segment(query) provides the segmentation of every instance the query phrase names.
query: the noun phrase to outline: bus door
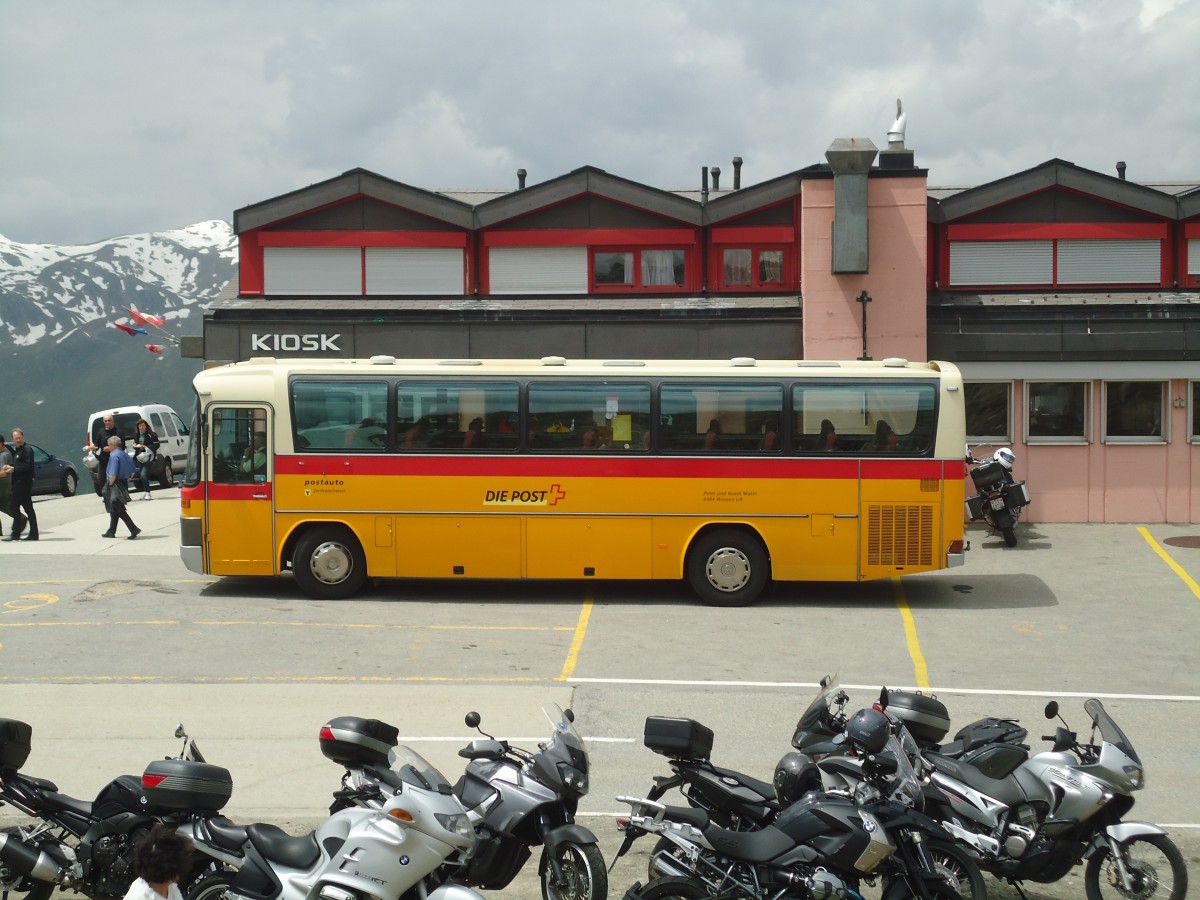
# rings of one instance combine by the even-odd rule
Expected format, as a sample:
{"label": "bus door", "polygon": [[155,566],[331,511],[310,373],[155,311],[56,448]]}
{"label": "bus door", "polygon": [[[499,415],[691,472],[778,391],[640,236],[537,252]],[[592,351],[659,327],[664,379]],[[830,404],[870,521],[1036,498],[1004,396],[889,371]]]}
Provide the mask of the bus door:
{"label": "bus door", "polygon": [[270,408],[262,406],[225,405],[209,407],[207,411],[208,458],[205,548],[211,574],[277,575],[274,529],[272,418]]}

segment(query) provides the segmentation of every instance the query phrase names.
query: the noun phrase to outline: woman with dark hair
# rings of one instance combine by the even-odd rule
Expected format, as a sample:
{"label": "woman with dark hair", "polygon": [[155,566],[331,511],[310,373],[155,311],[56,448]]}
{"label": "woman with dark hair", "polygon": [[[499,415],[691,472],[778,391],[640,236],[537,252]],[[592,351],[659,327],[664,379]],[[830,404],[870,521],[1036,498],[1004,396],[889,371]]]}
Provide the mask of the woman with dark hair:
{"label": "woman with dark hair", "polygon": [[832,451],[837,449],[837,441],[838,437],[834,426],[831,420],[827,419],[823,419],[821,423],[821,428],[814,448],[819,451]]}
{"label": "woman with dark hair", "polygon": [[134,869],[138,876],[125,894],[124,900],[183,900],[178,883],[189,869],[192,848],[190,842],[176,833],[174,829],[158,823],[134,848]]}
{"label": "woman with dark hair", "polygon": [[151,500],[151,466],[160,446],[160,440],[145,418],[139,418],[136,424],[137,431],[133,438],[134,444],[134,457],[138,467],[137,471],[143,494],[141,500]]}

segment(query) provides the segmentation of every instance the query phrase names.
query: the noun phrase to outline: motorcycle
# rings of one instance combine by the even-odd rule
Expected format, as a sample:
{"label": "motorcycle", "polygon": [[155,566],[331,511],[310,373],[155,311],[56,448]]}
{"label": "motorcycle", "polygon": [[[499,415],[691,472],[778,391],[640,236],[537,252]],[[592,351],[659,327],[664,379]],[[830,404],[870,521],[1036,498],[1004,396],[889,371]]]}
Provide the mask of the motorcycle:
{"label": "motorcycle", "polygon": [[588,791],[588,755],[582,738],[573,726],[574,713],[551,704],[542,708],[553,728],[549,742],[539,744],[539,752],[529,752],[481,731],[479,713],[472,711],[465,716],[467,726],[479,730],[486,740],[474,739],[458,753],[470,762],[453,789],[471,817],[479,843],[476,852],[454,876],[455,882],[497,891],[507,886],[531,856],[531,847],[542,845],[539,870],[543,900],[606,900],[609,882],[595,834],[575,821],[579,799]]}
{"label": "motorcycle", "polygon": [[1012,547],[1018,543],[1015,528],[1020,518],[1021,510],[1031,502],[1026,482],[1014,482],[1011,471],[1016,456],[1008,447],[1001,447],[992,457],[975,460],[967,447],[966,464],[976,467],[968,471],[978,494],[965,500],[967,516],[970,521],[984,520],[993,530],[1001,533],[1007,546]]}
{"label": "motorcycle", "polygon": [[[1013,883],[1026,880],[1047,883],[1059,880],[1076,865],[1086,860],[1084,882],[1089,900],[1101,900],[1110,889],[1113,896],[1178,900],[1186,895],[1187,873],[1182,856],[1163,828],[1149,823],[1122,820],[1134,805],[1132,794],[1144,786],[1144,768],[1131,742],[1096,698],[1083,704],[1093,724],[1089,741],[1083,744],[1064,723],[1043,740],[1053,741],[1051,750],[1035,754],[1002,779],[991,779],[966,762],[929,754],[932,813],[957,840],[971,847],[978,855],[980,866]],[[1058,704],[1052,701],[1046,708],[1047,719],[1058,717]]]}
{"label": "motorcycle", "polygon": [[[441,773],[408,747],[395,744],[395,729],[377,721],[345,717],[322,728],[322,748],[326,755],[361,773],[372,770],[356,788],[362,794],[354,799],[346,789],[335,794],[334,812],[310,834],[294,837],[273,825],[258,822],[239,830],[225,822],[193,822],[181,830],[213,861],[208,871],[189,885],[187,900],[353,900],[409,897],[424,900],[482,900],[481,895],[467,887],[446,882],[447,860],[461,860],[471,853],[476,840],[468,816]],[[379,727],[391,730],[391,748],[383,738]],[[374,737],[357,723],[374,723]],[[372,790],[368,783],[372,778],[387,788]],[[240,847],[233,847],[240,834],[244,837]]]}
{"label": "motorcycle", "polygon": [[918,810],[921,786],[896,733],[889,733],[890,721],[881,716],[883,731],[876,728],[868,740],[849,739],[858,755],[853,759],[831,756],[813,766],[834,768],[853,767],[860,777],[852,792],[809,792],[782,811],[774,823],[753,832],[735,832],[716,824],[704,810],[669,806],[644,798],[618,797],[631,806],[632,815],[618,825],[626,834],[618,859],[641,834],[658,834],[673,846],[673,852],[655,855],[658,874],[645,885],[635,884],[625,896],[631,900],[698,900],[709,898],[760,900],[782,896],[806,899],[832,897],[861,898],[861,885],[882,882],[884,900],[904,898],[960,898],[964,888],[970,897],[983,897],[982,878],[968,856],[949,843],[949,833]]}
{"label": "motorcycle", "polygon": [[[206,763],[196,744],[179,724],[174,735],[184,741],[179,755],[150,763],[141,777],[123,774],[106,785],[91,803],[60,793],[54,782],[20,772],[31,750],[32,728],[18,720],[0,719],[0,805],[7,804],[27,815],[42,820],[38,825],[0,829],[0,892],[26,894],[26,900],[47,900],[56,887],[77,892],[95,900],[122,898],[134,879],[133,854],[135,845],[158,823],[177,825],[185,821],[215,816],[231,796],[232,780],[227,769]],[[205,863],[197,855],[193,871],[199,872]]]}

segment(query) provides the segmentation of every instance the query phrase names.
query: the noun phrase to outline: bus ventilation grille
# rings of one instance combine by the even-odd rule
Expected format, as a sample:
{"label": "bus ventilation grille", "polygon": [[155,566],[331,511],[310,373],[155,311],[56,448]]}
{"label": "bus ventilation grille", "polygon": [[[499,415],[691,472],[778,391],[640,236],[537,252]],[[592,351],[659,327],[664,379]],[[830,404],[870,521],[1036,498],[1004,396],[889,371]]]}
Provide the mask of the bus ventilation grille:
{"label": "bus ventilation grille", "polygon": [[869,566],[932,566],[934,561],[934,514],[932,505],[870,505],[867,512],[868,537],[867,562]]}

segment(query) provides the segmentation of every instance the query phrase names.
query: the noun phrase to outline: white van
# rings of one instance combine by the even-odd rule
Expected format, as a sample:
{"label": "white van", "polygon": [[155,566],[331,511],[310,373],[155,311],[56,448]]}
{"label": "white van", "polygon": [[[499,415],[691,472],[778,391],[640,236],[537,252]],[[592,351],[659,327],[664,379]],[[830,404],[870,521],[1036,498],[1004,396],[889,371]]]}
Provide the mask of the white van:
{"label": "white van", "polygon": [[[88,419],[86,444],[95,430],[102,427],[104,415],[113,415],[114,427],[125,440],[127,449],[132,449],[132,440],[137,432],[137,421],[144,418],[158,437],[160,442],[159,452],[151,466],[150,477],[162,487],[171,487],[174,483],[174,473],[184,471],[187,456],[189,429],[171,407],[161,404],[141,404],[115,407],[94,412]],[[133,481],[139,478],[135,472]]]}

